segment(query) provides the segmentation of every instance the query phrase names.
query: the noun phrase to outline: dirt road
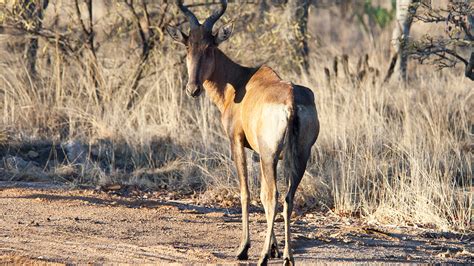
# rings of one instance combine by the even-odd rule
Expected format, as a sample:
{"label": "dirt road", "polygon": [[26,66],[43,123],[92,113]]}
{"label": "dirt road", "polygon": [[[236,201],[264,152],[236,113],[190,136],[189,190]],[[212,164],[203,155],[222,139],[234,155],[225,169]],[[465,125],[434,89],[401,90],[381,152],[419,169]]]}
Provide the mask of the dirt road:
{"label": "dirt road", "polygon": [[[240,231],[240,216],[237,209],[210,208],[194,205],[185,200],[178,201],[166,200],[164,196],[157,194],[126,197],[89,189],[69,189],[48,185],[29,185],[0,182],[0,263],[116,263],[214,263],[237,264],[234,254],[239,243]],[[409,228],[370,226],[356,220],[321,214],[300,216],[293,225],[295,258],[297,263],[342,262],[472,262],[473,234],[435,233],[428,230]],[[248,263],[257,262],[264,235],[265,223],[263,212],[253,211],[251,217],[251,230],[252,246]],[[283,229],[280,217],[276,226],[276,233],[281,247],[283,243]],[[281,259],[273,259],[270,264],[281,264]]]}

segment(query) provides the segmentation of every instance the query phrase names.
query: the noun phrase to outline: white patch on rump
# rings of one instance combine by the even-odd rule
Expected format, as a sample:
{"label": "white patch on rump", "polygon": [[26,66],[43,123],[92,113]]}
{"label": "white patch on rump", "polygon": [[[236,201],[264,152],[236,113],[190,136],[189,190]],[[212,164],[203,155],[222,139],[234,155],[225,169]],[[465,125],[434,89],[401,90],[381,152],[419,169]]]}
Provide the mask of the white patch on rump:
{"label": "white patch on rump", "polygon": [[259,143],[258,141],[259,150],[262,151],[263,146],[267,149],[275,153],[282,149],[284,140],[288,125],[288,122],[291,114],[290,107],[286,105],[282,104],[268,104],[263,108],[259,128]]}

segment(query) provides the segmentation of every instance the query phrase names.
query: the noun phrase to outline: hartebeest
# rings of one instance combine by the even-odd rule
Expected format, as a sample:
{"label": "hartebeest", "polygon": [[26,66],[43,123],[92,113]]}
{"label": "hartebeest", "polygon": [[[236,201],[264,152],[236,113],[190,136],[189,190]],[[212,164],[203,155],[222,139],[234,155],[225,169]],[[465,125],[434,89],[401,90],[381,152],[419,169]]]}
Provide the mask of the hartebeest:
{"label": "hartebeest", "polygon": [[253,150],[260,155],[261,185],[260,197],[265,210],[267,222],[267,232],[259,264],[266,264],[268,259],[279,255],[276,238],[273,230],[277,204],[278,195],[276,180],[277,175],[276,171],[279,158],[282,154],[287,170],[288,189],[284,204],[285,234],[284,264],[294,264],[290,243],[290,217],[292,212],[294,195],[304,173],[310,153],[319,133],[319,123],[313,94],[310,89],[284,81],[268,66],[254,68],[244,67],[234,62],[218,49],[218,45],[229,38],[233,29],[232,24],[224,25],[213,35],[213,25],[224,13],[227,7],[227,1],[221,0],[221,8],[208,17],[202,25],[191,11],[178,0],[178,6],[190,22],[189,36],[175,27],[168,26],[167,30],[173,39],[185,45],[187,49],[187,61],[188,80],[186,91],[189,96],[198,97],[204,89],[221,112],[222,124],[230,140],[232,155],[240,180],[243,233],[237,257],[241,260],[248,259],[248,251],[250,247],[249,228],[249,194],[245,147]]}

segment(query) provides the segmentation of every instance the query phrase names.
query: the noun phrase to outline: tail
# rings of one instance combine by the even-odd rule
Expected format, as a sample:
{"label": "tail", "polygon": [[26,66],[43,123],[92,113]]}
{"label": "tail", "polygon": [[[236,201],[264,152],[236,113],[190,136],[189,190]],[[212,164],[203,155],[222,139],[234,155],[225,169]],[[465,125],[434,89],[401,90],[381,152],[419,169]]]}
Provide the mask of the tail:
{"label": "tail", "polygon": [[299,159],[298,151],[297,146],[297,141],[299,132],[298,131],[298,126],[297,109],[293,104],[290,108],[290,114],[289,118],[288,125],[285,137],[285,148],[283,157],[284,163],[284,171],[285,181],[288,186],[290,180],[288,178],[294,179],[297,175]]}

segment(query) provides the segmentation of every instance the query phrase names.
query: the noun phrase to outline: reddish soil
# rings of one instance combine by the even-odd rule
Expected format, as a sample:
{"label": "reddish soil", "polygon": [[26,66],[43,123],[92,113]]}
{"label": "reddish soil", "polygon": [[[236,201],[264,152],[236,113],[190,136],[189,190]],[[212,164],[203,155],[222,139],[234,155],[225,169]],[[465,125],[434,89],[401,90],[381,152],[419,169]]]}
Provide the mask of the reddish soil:
{"label": "reddish soil", "polygon": [[[239,243],[240,231],[240,216],[237,209],[213,208],[194,205],[191,200],[169,200],[163,194],[155,193],[144,196],[123,196],[91,189],[68,189],[61,186],[4,182],[0,182],[0,264],[87,263],[156,263],[160,264],[177,263],[210,263],[237,264],[234,254]],[[361,221],[324,214],[308,214],[294,219],[293,225],[294,237],[294,250],[296,263],[365,262],[445,262],[468,263],[473,261],[473,234],[441,233],[432,230],[408,227],[385,227],[365,224]],[[255,263],[258,259],[265,232],[265,220],[262,211],[253,211],[251,215],[251,232],[252,244],[249,261],[239,263]],[[281,249],[283,242],[283,220],[279,216],[276,225],[276,233]],[[270,264],[282,264],[281,259],[272,259]]]}

